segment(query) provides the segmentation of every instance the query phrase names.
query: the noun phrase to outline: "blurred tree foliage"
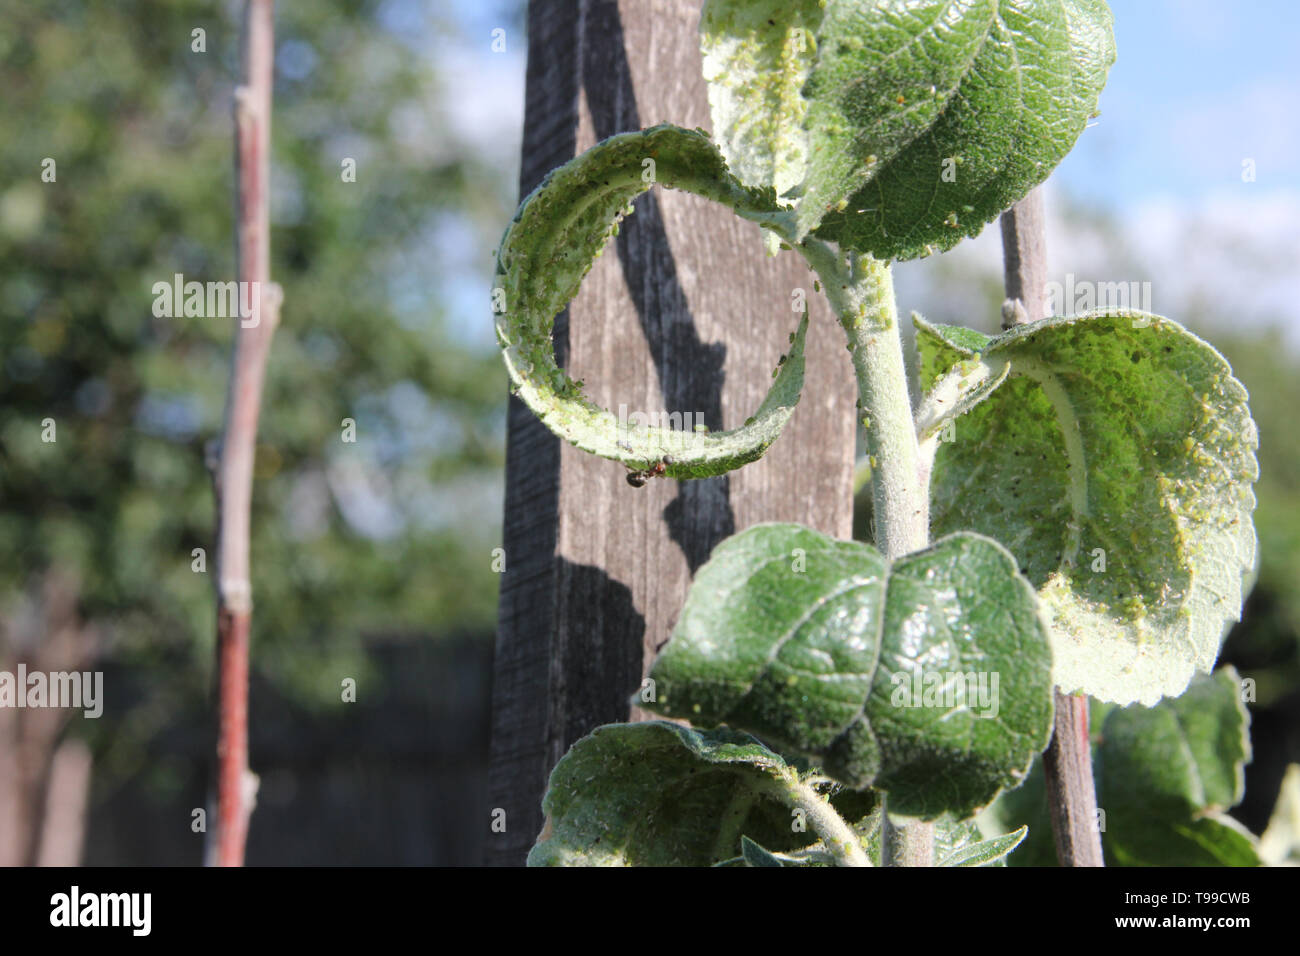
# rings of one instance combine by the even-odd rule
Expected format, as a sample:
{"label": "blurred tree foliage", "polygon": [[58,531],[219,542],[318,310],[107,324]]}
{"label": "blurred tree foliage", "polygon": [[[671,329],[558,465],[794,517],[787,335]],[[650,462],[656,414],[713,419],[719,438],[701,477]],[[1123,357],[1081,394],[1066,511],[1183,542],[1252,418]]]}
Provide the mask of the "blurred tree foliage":
{"label": "blurred tree foliage", "polygon": [[[0,461],[0,632],[37,599],[42,574],[56,568],[76,575],[81,616],[100,632],[102,650],[138,673],[148,699],[125,714],[108,707],[100,722],[77,722],[114,774],[139,766],[154,733],[210,693],[214,625],[212,495],[204,461],[205,444],[220,433],[233,319],[154,316],[152,285],[178,274],[202,282],[234,279],[231,99],[238,66],[240,4],[133,0],[118,2],[4,0],[0,5]],[[253,525],[254,670],[311,707],[338,702],[341,678],[366,676],[360,639],[369,632],[435,634],[492,627],[496,590],[490,551],[498,541],[505,381],[494,347],[476,345],[451,323],[490,323],[490,314],[453,314],[440,301],[439,245],[450,232],[462,244],[490,250],[515,204],[514,183],[458,143],[437,109],[439,82],[431,52],[386,21],[394,5],[355,0],[337,4],[278,4],[272,163],[272,276],[284,287],[285,305],[270,359],[257,456]],[[340,441],[344,418],[356,419],[356,444]],[[194,548],[207,551],[207,573],[191,570]],[[57,442],[42,442],[42,420],[56,422]],[[55,160],[56,182],[40,178],[46,157]],[[355,183],[341,176],[345,158],[356,160]],[[456,25],[429,21],[428,30],[447,35]],[[193,51],[195,29],[203,29],[206,52]]]}

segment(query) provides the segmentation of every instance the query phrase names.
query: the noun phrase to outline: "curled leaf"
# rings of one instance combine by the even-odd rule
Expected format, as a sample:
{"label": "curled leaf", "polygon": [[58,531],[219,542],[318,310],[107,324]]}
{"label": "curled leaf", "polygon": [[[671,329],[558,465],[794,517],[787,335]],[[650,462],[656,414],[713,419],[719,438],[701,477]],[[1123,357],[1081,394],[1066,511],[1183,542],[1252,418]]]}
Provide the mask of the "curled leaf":
{"label": "curled leaf", "polygon": [[764,402],[746,425],[734,430],[703,433],[625,422],[589,401],[577,384],[556,363],[552,340],[554,318],[571,300],[633,199],[657,182],[728,205],[739,215],[764,223],[782,215],[771,189],[748,189],[732,176],[718,151],[704,134],[666,125],[611,137],[554,171],[524,201],[503,238],[497,259],[496,285],[502,310],[497,314],[497,336],[518,395],[552,432],[579,448],[639,470],[662,465],[667,478],[696,478],[722,474],[760,457],[780,433],[798,401],[803,382],[806,312]]}

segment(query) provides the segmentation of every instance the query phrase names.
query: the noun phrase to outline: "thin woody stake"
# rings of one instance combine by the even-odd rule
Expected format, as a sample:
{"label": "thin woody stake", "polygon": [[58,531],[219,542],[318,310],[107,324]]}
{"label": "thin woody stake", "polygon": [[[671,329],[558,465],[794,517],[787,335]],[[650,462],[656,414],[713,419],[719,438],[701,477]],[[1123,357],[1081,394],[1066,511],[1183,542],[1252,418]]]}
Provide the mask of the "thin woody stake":
{"label": "thin woody stake", "polygon": [[266,363],[283,295],[269,277],[269,169],[273,42],[273,0],[251,0],[246,4],[243,35],[244,83],[235,92],[237,208],[238,221],[236,245],[238,278],[251,304],[251,314],[238,316],[226,402],[224,431],[209,465],[213,468],[217,518],[217,695],[218,723],[215,821],[209,832],[207,862],[220,866],[242,866],[249,821],[258,783],[248,768],[248,680],[252,593],[249,562],[250,516],[254,455]]}

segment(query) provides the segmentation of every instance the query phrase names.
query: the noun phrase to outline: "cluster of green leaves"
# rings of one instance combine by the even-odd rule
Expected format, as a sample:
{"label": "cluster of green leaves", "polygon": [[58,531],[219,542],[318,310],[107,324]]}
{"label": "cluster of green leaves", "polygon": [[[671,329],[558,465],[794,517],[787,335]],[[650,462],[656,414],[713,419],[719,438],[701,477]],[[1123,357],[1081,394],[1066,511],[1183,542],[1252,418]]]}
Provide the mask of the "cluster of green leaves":
{"label": "cluster of green leaves", "polygon": [[668,125],[608,139],[554,172],[525,199],[501,243],[496,287],[505,295],[496,328],[516,392],[549,428],[575,446],[637,469],[655,464],[672,448],[666,474],[678,478],[712,477],[756,459],[774,441],[798,400],[802,384],[801,331],[762,408],[741,429],[715,435],[663,435],[655,428],[621,429],[610,411],[593,405],[556,363],[550,337],[553,318],[573,296],[635,197],[656,182],[713,199],[794,246],[812,234],[835,241],[844,250],[889,259],[909,258],[947,247],[976,232],[1050,172],[1077,138],[1095,104],[1114,54],[1108,10],[1102,0],[1022,0],[875,4],[859,0],[796,3],[708,0],[700,29],[717,139]]}
{"label": "cluster of green leaves", "polygon": [[[666,716],[740,727],[787,751],[808,756],[845,785],[888,791],[892,813],[933,819],[948,811],[966,817],[1020,777],[1047,743],[1051,724],[1051,668],[1046,636],[1033,593],[1008,552],[992,540],[968,533],[955,534],[891,564],[869,545],[832,539],[799,525],[756,525],[724,541],[697,575],[673,637],[651,670],[657,699],[644,705]],[[915,679],[937,669],[957,675],[998,673],[997,712],[992,718],[980,716],[974,686],[943,707],[912,698]]]}
{"label": "cluster of green leaves", "polygon": [[[932,484],[934,545],[890,562],[872,547],[789,525],[754,526],[723,543],[697,575],[672,639],[651,670],[653,695],[637,702],[666,716],[746,731],[745,772],[759,779],[795,773],[786,761],[805,761],[842,787],[887,796],[892,815],[963,822],[1023,778],[1051,732],[1053,686],[1123,705],[1175,697],[1213,666],[1225,629],[1240,613],[1245,579],[1255,568],[1254,496],[1256,432],[1242,387],[1218,352],[1173,322],[1147,314],[1107,312],[1039,321],[997,337],[918,320],[920,468]],[[862,269],[828,266],[825,242],[841,256],[894,260],[926,255],[974,234],[1051,173],[1092,116],[1114,54],[1109,11],[1102,0],[806,0],[796,3],[707,0],[700,24],[717,143],[670,126],[612,138],[552,174],[525,202],[502,243],[497,265],[508,303],[497,330],[518,391],[548,426],[575,445],[634,468],[655,461],[664,436],[644,433],[629,441],[555,364],[549,340],[551,318],[572,296],[632,197],[651,185],[640,173],[647,155],[657,160],[661,181],[729,205],[818,269],[845,284],[828,291],[852,342],[861,317],[843,311],[880,297]],[[711,740],[613,725],[584,740],[558,765],[546,806],[552,825],[533,862],[722,862],[774,865],[803,860],[809,846],[772,829],[771,812]],[[740,430],[696,443],[668,463],[673,478],[707,477],[753,460],[775,439],[801,389],[802,362],[782,369],[764,407]],[[1237,790],[1179,796],[1177,826],[1204,828],[1206,807],[1239,795],[1239,753],[1227,753]],[[1137,747],[1145,721],[1116,715],[1111,767],[1164,759]],[[670,780],[690,819],[631,811],[655,778]],[[1242,739],[1237,710],[1206,707],[1202,729],[1217,742]],[[996,710],[980,714],[974,688],[993,677]],[[914,690],[937,676],[943,692],[917,703]],[[1117,842],[1110,852],[1138,862],[1146,850]],[[1150,786],[1178,790],[1168,766]],[[637,749],[648,732],[673,746]],[[1197,690],[1184,707],[1204,706]]]}

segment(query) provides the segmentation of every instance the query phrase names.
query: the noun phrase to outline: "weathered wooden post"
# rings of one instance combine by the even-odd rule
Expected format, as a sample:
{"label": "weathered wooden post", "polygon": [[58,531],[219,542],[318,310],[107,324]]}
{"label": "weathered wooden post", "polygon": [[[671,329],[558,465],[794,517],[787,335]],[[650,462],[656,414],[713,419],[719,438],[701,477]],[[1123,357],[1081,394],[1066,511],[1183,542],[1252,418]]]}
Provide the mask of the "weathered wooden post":
{"label": "weathered wooden post", "polygon": [[[792,252],[767,260],[758,228],[695,196],[656,189],[640,198],[618,237],[555,326],[557,356],[573,377],[584,381],[592,401],[615,410],[692,413],[714,430],[739,426],[759,405],[796,321],[794,291],[804,289],[811,314],[803,401],[780,439],[762,460],[722,478],[629,487],[623,467],[559,443],[515,397],[509,405],[504,550],[494,681],[489,805],[480,824],[491,827],[486,861],[500,865],[522,864],[543,823],[540,802],[550,770],[571,744],[600,724],[639,717],[628,705],[657,649],[669,637],[693,573],[722,538],[760,521],[797,521],[841,537],[850,536],[855,394],[851,367],[832,314],[812,289],[813,275]],[[532,0],[528,16],[529,48],[520,196],[535,188],[546,172],[609,135],[665,122],[711,128],[698,44],[700,0]]]}

